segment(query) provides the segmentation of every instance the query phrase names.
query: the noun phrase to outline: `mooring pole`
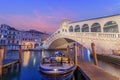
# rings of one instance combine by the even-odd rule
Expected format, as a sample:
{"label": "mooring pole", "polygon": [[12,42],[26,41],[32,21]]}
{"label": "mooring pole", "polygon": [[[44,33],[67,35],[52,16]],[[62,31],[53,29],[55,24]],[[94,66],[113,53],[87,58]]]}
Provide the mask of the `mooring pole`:
{"label": "mooring pole", "polygon": [[22,60],[22,48],[20,44],[19,49],[19,62],[18,67],[19,65],[18,71],[21,72],[21,68]]}
{"label": "mooring pole", "polygon": [[68,44],[67,49],[67,53],[69,59],[70,57],[70,46]]}
{"label": "mooring pole", "polygon": [[19,61],[21,65],[22,62],[22,48],[20,44],[19,55]]}
{"label": "mooring pole", "polygon": [[82,57],[82,61],[84,61],[84,47],[85,46],[81,45],[81,51]]}
{"label": "mooring pole", "polygon": [[7,46],[4,46],[4,49],[3,60],[6,59],[7,50]]}
{"label": "mooring pole", "polygon": [[80,60],[80,45],[78,45],[77,48],[77,52],[78,64]]}
{"label": "mooring pole", "polygon": [[14,63],[14,72],[17,68],[17,63]]}
{"label": "mooring pole", "polygon": [[94,63],[97,67],[98,66],[98,62],[96,52],[95,44],[93,43],[91,43],[92,51],[93,53]]}
{"label": "mooring pole", "polygon": [[71,57],[70,52],[70,46],[68,44],[67,49],[68,59],[68,63],[70,63],[70,55]]}
{"label": "mooring pole", "polygon": [[3,55],[3,51],[4,49],[0,47],[0,80],[2,80],[2,67]]}
{"label": "mooring pole", "polygon": [[78,63],[77,53],[78,51],[77,50],[77,46],[75,42],[74,45],[74,61],[76,66]]}

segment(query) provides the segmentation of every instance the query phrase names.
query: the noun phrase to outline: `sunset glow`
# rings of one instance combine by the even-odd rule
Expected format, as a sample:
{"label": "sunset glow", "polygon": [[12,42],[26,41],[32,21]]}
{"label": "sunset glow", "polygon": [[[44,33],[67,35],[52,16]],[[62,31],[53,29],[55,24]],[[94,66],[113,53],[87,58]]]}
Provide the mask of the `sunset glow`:
{"label": "sunset glow", "polygon": [[21,30],[26,30],[33,29],[38,30],[43,32],[45,31],[49,33],[52,33],[57,30],[58,27],[59,29],[59,25],[63,19],[67,19],[73,21],[77,21],[92,18],[104,16],[108,15],[119,14],[120,12],[120,1],[118,0],[93,0],[95,1],[89,0],[58,0],[60,1],[56,0],[0,0],[0,24],[7,24]]}

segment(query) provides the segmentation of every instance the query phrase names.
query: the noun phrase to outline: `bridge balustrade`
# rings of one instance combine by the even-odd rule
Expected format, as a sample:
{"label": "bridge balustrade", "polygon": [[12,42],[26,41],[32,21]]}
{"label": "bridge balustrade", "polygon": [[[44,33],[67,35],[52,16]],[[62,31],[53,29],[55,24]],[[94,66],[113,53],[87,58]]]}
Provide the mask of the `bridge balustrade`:
{"label": "bridge balustrade", "polygon": [[120,38],[120,33],[104,33],[96,32],[98,33],[92,32],[67,32],[65,33],[59,33],[51,35],[48,39],[47,39],[45,44],[47,45],[53,41],[59,38],[60,37],[67,37],[65,36],[69,37],[73,37],[77,38],[82,37],[88,37],[91,38],[89,37],[93,38],[91,37],[100,38],[114,38],[112,39],[116,38],[114,39],[119,38]]}
{"label": "bridge balustrade", "polygon": [[120,38],[120,34],[118,34],[118,38]]}
{"label": "bridge balustrade", "polygon": [[99,33],[98,36],[104,38],[120,38],[120,34],[114,33]]}

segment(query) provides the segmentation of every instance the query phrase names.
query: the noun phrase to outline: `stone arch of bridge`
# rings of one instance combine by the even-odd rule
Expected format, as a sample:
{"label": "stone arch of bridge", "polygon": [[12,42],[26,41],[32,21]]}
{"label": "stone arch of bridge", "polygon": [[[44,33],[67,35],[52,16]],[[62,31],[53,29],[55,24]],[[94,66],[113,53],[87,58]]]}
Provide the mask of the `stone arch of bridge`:
{"label": "stone arch of bridge", "polygon": [[[84,45],[84,42],[80,40],[78,41],[75,39],[69,37],[65,38],[67,37],[61,37],[63,38],[58,38],[52,41],[48,48],[49,49],[62,49],[67,48],[68,44],[69,46],[73,46],[74,43],[77,43],[79,46],[82,45],[84,46],[84,55],[88,56],[88,54],[89,56],[91,52],[90,45],[88,48],[88,45]],[[81,52],[82,48],[81,50],[81,47],[78,47],[78,56],[80,57],[82,53]]]}
{"label": "stone arch of bridge", "polygon": [[79,43],[80,44],[87,48],[88,47],[83,45],[84,44],[80,39],[79,41],[77,40],[73,37],[65,36],[67,37],[60,37],[52,41],[51,42],[48,46],[48,49],[56,49],[67,48],[67,45],[71,45],[70,46],[74,44],[75,43]]}

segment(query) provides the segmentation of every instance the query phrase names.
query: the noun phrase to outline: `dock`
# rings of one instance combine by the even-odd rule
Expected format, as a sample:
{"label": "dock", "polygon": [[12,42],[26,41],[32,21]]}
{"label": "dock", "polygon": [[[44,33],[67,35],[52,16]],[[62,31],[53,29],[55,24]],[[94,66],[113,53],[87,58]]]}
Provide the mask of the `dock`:
{"label": "dock", "polygon": [[[2,76],[8,72],[9,71],[13,71],[11,72],[16,71],[16,69],[18,69],[18,71],[20,71],[22,60],[22,49],[20,45],[19,48],[20,46],[19,54],[19,58],[17,59],[12,59],[14,58],[8,59],[7,60],[6,53],[7,53],[6,46],[0,46],[0,80],[2,80]],[[18,64],[18,65],[17,66],[17,64]],[[19,68],[17,68],[17,67],[18,67]]]}
{"label": "dock", "polygon": [[19,59],[6,59],[2,61],[2,68],[9,66],[13,64],[19,63]]}
{"label": "dock", "polygon": [[84,78],[83,80],[118,80],[120,79],[106,72],[102,69],[99,67],[94,65],[87,62],[81,62],[78,64],[77,73],[78,74],[82,75],[80,76]]}
{"label": "dock", "polygon": [[[74,51],[74,55],[75,59],[74,57],[74,62],[77,67],[77,68],[74,73],[75,77],[75,80],[120,80],[119,78],[110,74],[106,72],[98,66],[98,60],[96,52],[96,48],[94,43],[91,43],[92,52],[94,63],[94,65],[90,63],[86,62],[85,63],[84,56],[84,50],[82,45],[78,46],[80,45],[74,44],[74,49],[73,47]],[[78,56],[78,51],[79,47],[81,50],[81,55]],[[69,46],[67,50],[67,52],[70,52]]]}

